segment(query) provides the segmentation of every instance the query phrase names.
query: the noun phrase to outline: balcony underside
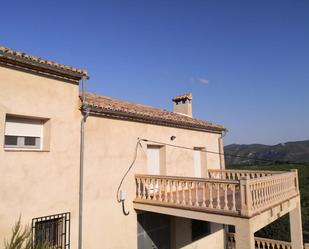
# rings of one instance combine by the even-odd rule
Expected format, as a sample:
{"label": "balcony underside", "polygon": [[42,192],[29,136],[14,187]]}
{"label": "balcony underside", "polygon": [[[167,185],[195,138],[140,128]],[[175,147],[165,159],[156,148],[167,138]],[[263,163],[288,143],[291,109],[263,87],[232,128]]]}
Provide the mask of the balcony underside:
{"label": "balcony underside", "polygon": [[202,220],[211,222],[231,225],[235,226],[244,220],[244,219],[252,223],[252,227],[254,232],[259,230],[279,218],[288,213],[296,207],[296,205],[299,201],[299,196],[298,196],[281,203],[265,211],[250,218],[246,217],[242,217],[239,215],[233,215],[227,212],[216,212],[212,210],[206,211],[198,207],[189,208],[187,207],[182,207],[178,205],[170,204],[158,203],[154,204],[147,200],[143,201],[134,201],[133,206],[135,210],[139,211],[143,211],[152,212],[184,218]]}

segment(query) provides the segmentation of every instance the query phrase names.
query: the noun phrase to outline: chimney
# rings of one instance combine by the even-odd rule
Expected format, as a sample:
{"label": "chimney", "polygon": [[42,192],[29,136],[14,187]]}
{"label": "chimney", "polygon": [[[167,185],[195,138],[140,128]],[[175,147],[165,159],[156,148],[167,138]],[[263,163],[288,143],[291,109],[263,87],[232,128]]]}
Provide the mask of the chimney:
{"label": "chimney", "polygon": [[172,100],[174,103],[173,111],[176,113],[177,113],[189,116],[190,117],[192,117],[192,95],[191,93],[187,93],[179,96],[174,97]]}

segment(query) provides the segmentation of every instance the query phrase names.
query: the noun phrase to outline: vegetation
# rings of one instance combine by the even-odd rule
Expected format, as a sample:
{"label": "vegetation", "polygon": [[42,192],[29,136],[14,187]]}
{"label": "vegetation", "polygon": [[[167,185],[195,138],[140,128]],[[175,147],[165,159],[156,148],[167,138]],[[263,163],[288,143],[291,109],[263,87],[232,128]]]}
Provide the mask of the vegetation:
{"label": "vegetation", "polygon": [[[301,197],[302,220],[303,226],[303,234],[304,242],[309,243],[309,165],[290,165],[292,164],[284,165],[279,165],[266,165],[244,166],[237,165],[232,166],[228,166],[227,168],[236,169],[264,170],[281,170],[288,171],[291,169],[298,169],[298,172]],[[286,241],[290,241],[289,215],[285,215],[279,219],[269,225],[256,233],[255,236],[269,238],[273,239]]]}
{"label": "vegetation", "polygon": [[47,249],[49,248],[48,244],[44,243],[45,244],[39,243],[34,244],[32,238],[31,228],[28,226],[23,227],[21,224],[21,220],[19,217],[19,219],[14,226],[12,230],[12,234],[10,240],[4,242],[4,249]]}

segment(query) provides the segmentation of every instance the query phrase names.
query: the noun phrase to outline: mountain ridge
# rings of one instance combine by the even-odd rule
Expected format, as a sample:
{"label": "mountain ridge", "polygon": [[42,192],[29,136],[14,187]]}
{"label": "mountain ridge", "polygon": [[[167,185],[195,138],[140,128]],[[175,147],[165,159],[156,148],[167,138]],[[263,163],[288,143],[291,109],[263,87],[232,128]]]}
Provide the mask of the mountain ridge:
{"label": "mountain ridge", "polygon": [[[304,140],[302,141],[291,141],[284,143],[280,143],[275,145],[253,144],[231,144],[224,147],[225,153],[225,159],[226,165],[254,165],[264,163],[263,161],[255,160],[255,158],[259,159],[263,159],[273,161],[293,162],[300,163],[309,163],[309,140]],[[237,155],[241,157],[234,157],[228,155]]]}

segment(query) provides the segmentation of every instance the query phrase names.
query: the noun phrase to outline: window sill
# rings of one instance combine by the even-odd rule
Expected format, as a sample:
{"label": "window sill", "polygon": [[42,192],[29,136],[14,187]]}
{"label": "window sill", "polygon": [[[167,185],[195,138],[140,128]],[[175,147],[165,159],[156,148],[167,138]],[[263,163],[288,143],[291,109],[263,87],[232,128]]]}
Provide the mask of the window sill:
{"label": "window sill", "polygon": [[4,148],[4,151],[7,152],[50,152],[50,150],[46,150],[34,149],[18,149],[8,148]]}

